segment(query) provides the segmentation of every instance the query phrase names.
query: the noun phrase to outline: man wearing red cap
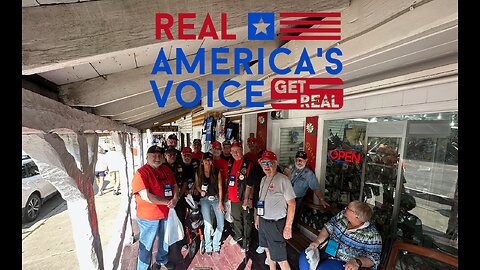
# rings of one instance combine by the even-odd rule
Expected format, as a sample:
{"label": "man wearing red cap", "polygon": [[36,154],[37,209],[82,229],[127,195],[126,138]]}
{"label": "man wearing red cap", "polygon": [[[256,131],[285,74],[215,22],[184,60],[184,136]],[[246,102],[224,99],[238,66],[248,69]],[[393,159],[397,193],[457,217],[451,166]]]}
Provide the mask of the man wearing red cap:
{"label": "man wearing red cap", "polygon": [[250,151],[245,154],[244,157],[250,160],[255,164],[258,164],[258,154],[261,149],[260,148],[258,144],[258,139],[254,137],[249,137],[247,140],[247,145]]}
{"label": "man wearing red cap", "polygon": [[219,169],[222,176],[224,189],[223,190],[223,194],[226,194],[227,190],[228,167],[228,165],[227,161],[221,158],[220,156],[222,152],[222,146],[220,142],[216,141],[212,143],[213,166]]}
{"label": "man wearing red cap", "polygon": [[229,170],[228,179],[228,197],[231,202],[231,213],[233,220],[233,234],[229,244],[233,245],[243,239],[241,252],[245,252],[248,251],[250,242],[250,237],[253,224],[253,213],[252,208],[253,192],[247,192],[251,195],[246,197],[248,185],[252,188],[252,184],[247,182],[248,176],[253,165],[252,161],[244,158],[242,146],[240,142],[236,142],[232,144],[231,151],[234,161]]}
{"label": "man wearing red cap", "polygon": [[163,243],[167,221],[169,208],[174,208],[178,201],[178,196],[179,190],[172,172],[163,162],[163,151],[165,150],[156,145],[152,145],[148,150],[146,159],[147,163],[138,169],[135,174],[132,181],[132,191],[135,196],[137,221],[140,230],[137,269],[150,269],[152,257],[152,249],[156,237],[158,237],[158,249],[156,255],[156,262],[155,268],[160,269],[161,265],[165,266],[169,269],[174,269],[174,265],[168,261],[168,256],[169,246]]}
{"label": "man wearing red cap", "polygon": [[199,159],[197,160],[201,161],[203,156],[203,152],[201,151],[202,145],[201,140],[197,138],[193,140],[193,149],[192,158]]}
{"label": "man wearing red cap", "polygon": [[270,269],[276,269],[277,262],[282,269],[291,269],[287,260],[286,240],[292,238],[292,226],[295,210],[295,193],[288,177],[282,174],[277,172],[277,159],[276,154],[270,151],[266,151],[261,155],[260,163],[265,174],[260,183],[259,198],[257,204],[257,215],[255,221],[255,226],[259,232],[259,246],[264,247],[265,249]]}

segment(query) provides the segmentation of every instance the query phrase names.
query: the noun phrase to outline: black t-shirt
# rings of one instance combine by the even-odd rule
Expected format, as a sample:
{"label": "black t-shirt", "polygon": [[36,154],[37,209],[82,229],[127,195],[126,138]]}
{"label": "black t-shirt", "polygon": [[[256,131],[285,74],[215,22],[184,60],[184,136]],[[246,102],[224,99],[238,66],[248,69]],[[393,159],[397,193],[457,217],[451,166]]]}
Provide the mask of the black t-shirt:
{"label": "black t-shirt", "polygon": [[207,178],[202,171],[201,178],[201,185],[208,185],[205,197],[212,196],[217,196],[219,195],[218,184],[218,178],[219,171],[217,168],[213,168],[212,172],[210,173],[218,177],[216,181],[212,181],[212,176],[211,174],[210,177]]}
{"label": "black t-shirt", "polygon": [[233,163],[233,159],[234,160],[232,155],[228,156],[229,157],[225,156],[222,152],[220,156],[220,157],[228,162],[230,162],[230,159]]}
{"label": "black t-shirt", "polygon": [[187,180],[185,172],[184,165],[183,161],[181,162],[176,161],[175,163],[171,165],[167,162],[163,163],[166,165],[171,169],[174,174],[174,176],[176,180],[177,186],[181,189],[183,183],[186,183]]}
{"label": "black t-shirt", "polygon": [[191,163],[189,164],[188,165],[182,162],[183,167],[184,171],[184,178],[186,179],[187,183],[187,188],[189,191],[192,187],[193,188],[195,181],[195,172],[197,169],[199,165],[199,163],[198,159],[192,159]]}

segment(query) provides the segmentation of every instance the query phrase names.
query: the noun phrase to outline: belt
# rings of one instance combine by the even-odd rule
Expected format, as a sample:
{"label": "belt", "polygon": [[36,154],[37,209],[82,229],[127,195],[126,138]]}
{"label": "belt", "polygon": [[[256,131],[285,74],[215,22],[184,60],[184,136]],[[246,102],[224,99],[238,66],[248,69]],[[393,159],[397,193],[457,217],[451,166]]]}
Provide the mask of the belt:
{"label": "belt", "polygon": [[202,197],[202,199],[205,199],[209,201],[215,201],[213,200],[218,199],[218,196],[204,196],[206,197]]}
{"label": "belt", "polygon": [[282,218],[274,220],[276,219],[267,219],[261,218],[266,222],[275,222],[280,221],[285,219],[285,217]]}

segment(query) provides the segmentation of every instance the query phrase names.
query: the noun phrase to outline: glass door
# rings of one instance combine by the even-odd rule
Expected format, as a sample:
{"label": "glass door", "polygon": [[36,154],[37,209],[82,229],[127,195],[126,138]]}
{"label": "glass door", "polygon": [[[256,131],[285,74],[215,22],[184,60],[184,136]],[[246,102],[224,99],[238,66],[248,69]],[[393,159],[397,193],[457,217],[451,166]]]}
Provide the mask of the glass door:
{"label": "glass door", "polygon": [[372,206],[374,213],[372,219],[385,240],[389,234],[392,223],[393,212],[395,199],[399,164],[399,151],[402,139],[398,137],[368,137],[366,146],[367,150],[364,174],[364,186],[361,198]]}

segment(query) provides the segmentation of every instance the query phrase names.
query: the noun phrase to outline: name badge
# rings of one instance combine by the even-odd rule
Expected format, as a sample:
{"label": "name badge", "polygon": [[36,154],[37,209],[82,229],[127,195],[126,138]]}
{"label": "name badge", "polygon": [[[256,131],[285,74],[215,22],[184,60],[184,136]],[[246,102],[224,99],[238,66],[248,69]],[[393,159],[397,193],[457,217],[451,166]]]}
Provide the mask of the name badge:
{"label": "name badge", "polygon": [[327,254],[333,257],[335,257],[337,253],[339,247],[339,243],[336,241],[332,239],[330,239],[327,244],[325,251]]}
{"label": "name badge", "polygon": [[165,186],[164,184],[164,193],[165,197],[169,197],[173,196],[172,188],[170,184],[166,184]]}
{"label": "name badge", "polygon": [[229,186],[235,186],[235,176],[229,176]]}
{"label": "name badge", "polygon": [[194,183],[192,179],[188,179],[188,189],[191,189],[192,188]]}
{"label": "name badge", "polygon": [[264,214],[264,201],[260,200],[257,203],[257,215],[259,216],[263,216]]}
{"label": "name badge", "polygon": [[201,189],[203,191],[207,191],[208,187],[208,185],[204,184],[202,184]]}

